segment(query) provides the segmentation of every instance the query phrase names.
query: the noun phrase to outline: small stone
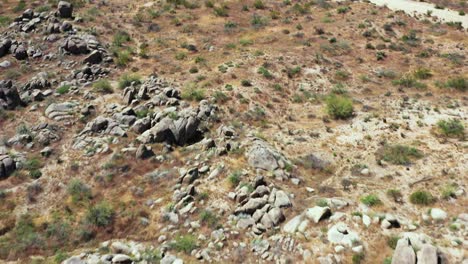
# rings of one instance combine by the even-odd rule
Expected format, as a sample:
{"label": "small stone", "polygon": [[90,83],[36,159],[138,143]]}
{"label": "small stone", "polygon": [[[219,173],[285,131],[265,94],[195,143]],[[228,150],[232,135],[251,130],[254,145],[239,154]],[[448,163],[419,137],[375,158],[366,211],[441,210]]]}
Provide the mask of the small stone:
{"label": "small stone", "polygon": [[447,213],[441,209],[437,208],[432,208],[430,212],[431,218],[437,221],[441,221],[446,219],[447,217]]}

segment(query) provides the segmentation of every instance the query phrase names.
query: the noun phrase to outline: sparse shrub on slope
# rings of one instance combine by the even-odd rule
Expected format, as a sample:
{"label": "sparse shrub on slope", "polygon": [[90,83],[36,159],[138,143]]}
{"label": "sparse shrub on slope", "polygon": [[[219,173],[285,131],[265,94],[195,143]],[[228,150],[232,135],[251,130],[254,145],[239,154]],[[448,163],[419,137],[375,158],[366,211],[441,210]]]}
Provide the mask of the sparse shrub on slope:
{"label": "sparse shrub on slope", "polygon": [[352,99],[342,95],[331,94],[327,97],[326,102],[326,109],[328,113],[332,118],[337,119],[346,119],[351,117],[353,113],[353,106]]}

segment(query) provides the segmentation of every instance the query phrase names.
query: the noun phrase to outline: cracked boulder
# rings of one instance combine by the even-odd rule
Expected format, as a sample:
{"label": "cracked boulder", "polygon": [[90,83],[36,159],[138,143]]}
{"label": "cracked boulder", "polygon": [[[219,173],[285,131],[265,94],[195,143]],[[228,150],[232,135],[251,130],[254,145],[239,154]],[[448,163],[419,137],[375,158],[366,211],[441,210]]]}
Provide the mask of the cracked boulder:
{"label": "cracked boulder", "polygon": [[137,138],[140,142],[145,144],[154,143],[160,143],[165,142],[170,144],[174,144],[182,146],[199,140],[203,131],[200,130],[203,119],[211,115],[213,110],[212,106],[204,109],[201,105],[198,109],[192,111],[191,107],[175,114],[175,117],[171,117],[167,116],[163,118],[148,130],[147,130]]}
{"label": "cracked boulder", "polygon": [[24,105],[23,101],[22,101],[16,88],[11,81],[6,81],[0,80],[0,109],[5,109],[10,110],[14,109],[18,106]]}
{"label": "cracked boulder", "polygon": [[7,155],[0,155],[0,180],[6,178],[11,175],[16,168],[16,164],[14,160],[12,158]]}
{"label": "cracked boulder", "polygon": [[49,118],[58,121],[68,120],[73,118],[75,113],[77,110],[78,103],[74,102],[64,102],[62,103],[53,103],[49,105],[45,111],[45,115]]}
{"label": "cracked boulder", "polygon": [[60,1],[58,4],[58,8],[57,13],[59,17],[64,18],[71,18],[72,16],[73,10],[73,6],[71,3],[64,1]]}

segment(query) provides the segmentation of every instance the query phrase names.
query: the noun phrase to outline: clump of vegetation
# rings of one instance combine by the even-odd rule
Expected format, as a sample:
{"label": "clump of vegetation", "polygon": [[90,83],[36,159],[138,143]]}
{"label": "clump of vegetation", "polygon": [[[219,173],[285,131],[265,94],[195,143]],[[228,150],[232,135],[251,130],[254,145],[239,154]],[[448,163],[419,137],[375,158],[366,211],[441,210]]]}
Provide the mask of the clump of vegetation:
{"label": "clump of vegetation", "polygon": [[427,79],[431,77],[432,77],[432,73],[429,69],[425,68],[417,68],[413,73],[414,77],[418,79]]}
{"label": "clump of vegetation", "polygon": [[293,78],[299,75],[301,71],[301,67],[300,66],[296,66],[298,67],[288,68],[286,69],[287,75],[289,78]]}
{"label": "clump of vegetation", "polygon": [[273,75],[269,72],[267,68],[263,67],[260,67],[257,72],[260,74],[262,74],[265,78],[270,79],[274,78],[273,77]]}
{"label": "clump of vegetation", "polygon": [[42,176],[42,172],[40,170],[41,166],[42,168],[42,163],[40,159],[37,157],[32,157],[25,162],[24,167],[25,169],[29,171],[29,176],[34,179],[37,179],[41,177]]}
{"label": "clump of vegetation", "polygon": [[454,77],[448,80],[443,85],[443,87],[448,88],[450,88],[458,90],[464,92],[468,90],[468,82],[465,77],[461,76],[456,76],[458,77]]}
{"label": "clump of vegetation", "polygon": [[251,21],[251,25],[255,28],[260,28],[266,26],[268,23],[267,19],[259,15],[255,14],[252,17]]}
{"label": "clump of vegetation", "polygon": [[262,0],[255,0],[254,5],[253,3],[254,8],[259,9],[265,9],[265,5]]}
{"label": "clump of vegetation", "polygon": [[456,194],[455,194],[457,186],[456,184],[446,184],[441,190],[441,195],[443,199],[456,198]]}
{"label": "clump of vegetation", "polygon": [[228,101],[230,99],[224,92],[220,91],[216,91],[213,95],[213,96],[218,104],[220,103],[224,103]]}
{"label": "clump of vegetation", "polygon": [[418,159],[423,157],[423,153],[417,149],[412,147],[401,145],[386,145],[378,152],[378,158],[385,161],[398,165],[409,165],[413,159]]}
{"label": "clump of vegetation", "polygon": [[17,4],[13,9],[14,12],[17,13],[22,11],[26,9],[26,4],[25,0],[20,0]]}
{"label": "clump of vegetation", "polygon": [[141,84],[141,76],[137,74],[133,74],[125,73],[119,79],[118,83],[118,87],[119,89],[123,89],[131,85],[132,85],[133,82],[135,86]]}
{"label": "clump of vegetation", "polygon": [[449,119],[447,120],[442,120],[438,121],[437,126],[441,134],[447,137],[458,138],[464,138],[465,134],[465,129],[463,124],[460,120],[456,119]]}
{"label": "clump of vegetation", "polygon": [[100,203],[96,205],[89,208],[86,215],[86,222],[89,224],[99,227],[105,227],[109,225],[113,222],[114,216],[114,211],[112,207],[106,202],[100,202]]}
{"label": "clump of vegetation", "polygon": [[77,179],[73,179],[69,184],[67,189],[68,193],[72,198],[72,201],[75,202],[84,201],[88,200],[92,198],[91,188]]}
{"label": "clump of vegetation", "polygon": [[179,252],[185,252],[186,254],[190,254],[192,250],[196,249],[198,247],[196,238],[192,235],[188,234],[189,235],[178,236],[172,244],[171,242],[171,248],[172,248]]}
{"label": "clump of vegetation", "polygon": [[230,184],[233,188],[237,187],[241,180],[241,175],[243,174],[239,171],[235,171],[229,175],[228,180]]}
{"label": "clump of vegetation", "polygon": [[200,101],[204,99],[205,97],[205,90],[197,87],[195,84],[191,83],[192,84],[187,84],[182,90],[181,94],[181,98],[185,100],[194,101]]}
{"label": "clump of vegetation", "polygon": [[328,113],[332,118],[337,119],[345,119],[350,118],[353,114],[353,104],[351,99],[343,95],[331,94],[327,97],[326,102],[326,108]]}
{"label": "clump of vegetation", "polygon": [[398,241],[401,238],[398,236],[391,236],[387,238],[387,244],[390,248],[395,249]]}
{"label": "clump of vegetation", "polygon": [[6,26],[11,23],[12,19],[10,17],[6,16],[0,15],[0,27],[2,27]]}
{"label": "clump of vegetation", "polygon": [[114,60],[117,65],[121,67],[128,65],[128,63],[132,60],[132,56],[131,52],[127,49],[123,49],[125,50],[121,50],[114,52],[115,58]]}
{"label": "clump of vegetation", "polygon": [[59,87],[59,89],[58,87],[56,91],[57,93],[63,95],[61,94],[65,94],[69,92],[71,88],[71,86],[69,85],[63,85]]}
{"label": "clump of vegetation", "polygon": [[427,87],[427,85],[416,80],[413,76],[409,75],[406,75],[400,78],[401,79],[393,80],[392,83],[393,85],[402,87],[407,88],[414,88],[423,89]]}
{"label": "clump of vegetation", "polygon": [[219,219],[212,211],[208,210],[203,210],[200,214],[200,219],[201,223],[205,224],[212,228],[216,228],[218,224],[219,220]]}
{"label": "clump of vegetation", "polygon": [[228,11],[228,7],[226,5],[223,5],[215,7],[213,9],[215,15],[221,17],[228,17],[229,15]]}
{"label": "clump of vegetation", "polygon": [[131,41],[131,37],[130,36],[127,32],[123,31],[119,31],[113,36],[113,40],[112,45],[116,47],[122,47],[123,45],[124,44]]}
{"label": "clump of vegetation", "polygon": [[403,196],[400,190],[396,189],[388,189],[386,193],[389,198],[391,198],[396,202],[401,202]]}
{"label": "clump of vegetation", "polygon": [[410,202],[417,205],[427,205],[431,204],[435,202],[435,198],[433,197],[431,193],[423,190],[419,190],[412,193],[409,198],[410,198]]}
{"label": "clump of vegetation", "polygon": [[252,84],[250,80],[242,80],[241,83],[241,85],[245,87],[249,87],[253,85]]}
{"label": "clump of vegetation", "polygon": [[377,195],[373,194],[369,194],[369,195],[362,197],[361,200],[362,203],[368,206],[374,206],[382,204],[382,202]]}
{"label": "clump of vegetation", "polygon": [[365,257],[364,253],[360,252],[362,253],[355,253],[352,257],[352,263],[354,264],[358,264],[362,263]]}
{"label": "clump of vegetation", "polygon": [[114,92],[110,83],[107,79],[101,79],[99,80],[93,84],[93,87],[94,91],[95,91],[102,94],[109,94]]}

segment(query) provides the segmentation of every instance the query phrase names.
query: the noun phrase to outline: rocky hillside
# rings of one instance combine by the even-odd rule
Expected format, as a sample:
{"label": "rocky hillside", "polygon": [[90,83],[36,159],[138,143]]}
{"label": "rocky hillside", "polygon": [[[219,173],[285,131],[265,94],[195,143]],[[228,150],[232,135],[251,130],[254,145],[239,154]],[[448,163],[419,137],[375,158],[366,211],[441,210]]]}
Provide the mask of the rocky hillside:
{"label": "rocky hillside", "polygon": [[[416,264],[468,263],[468,145],[466,139],[468,91],[467,30],[459,22],[444,22],[430,14],[414,16],[362,1],[173,0],[143,1],[116,0],[112,1],[2,0],[0,6],[0,263],[53,263],[76,264],[120,263],[354,263]],[[457,11],[464,20],[464,1],[433,1],[428,1]]]}

